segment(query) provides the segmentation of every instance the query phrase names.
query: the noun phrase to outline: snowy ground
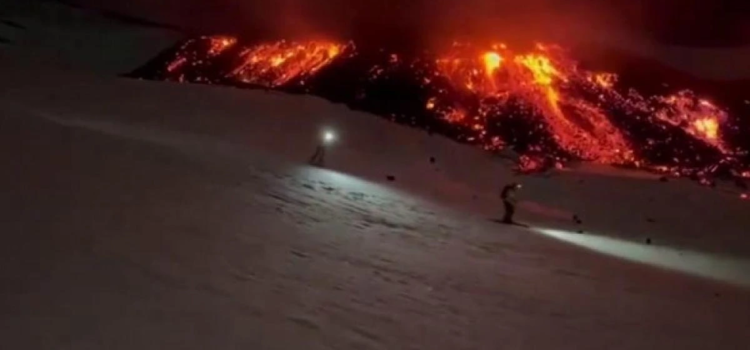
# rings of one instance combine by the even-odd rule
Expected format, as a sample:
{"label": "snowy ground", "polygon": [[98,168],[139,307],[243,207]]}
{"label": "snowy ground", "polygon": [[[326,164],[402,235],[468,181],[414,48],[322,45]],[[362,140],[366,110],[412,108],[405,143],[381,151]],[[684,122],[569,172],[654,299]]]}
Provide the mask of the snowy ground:
{"label": "snowy ground", "polygon": [[[22,55],[0,53],[0,160],[6,167],[0,174],[0,343],[7,349],[555,349],[746,349],[750,325],[749,204],[730,188],[705,189],[687,181],[658,182],[652,175],[588,166],[545,177],[522,178],[524,203],[520,216],[532,229],[509,227],[491,222],[501,214],[496,191],[507,181],[515,180],[507,164],[477,150],[314,98],[222,88],[133,81],[53,65],[44,67]],[[323,125],[337,130],[341,138],[328,155],[329,170],[305,166]],[[573,212],[582,218],[583,226],[570,222]]]}

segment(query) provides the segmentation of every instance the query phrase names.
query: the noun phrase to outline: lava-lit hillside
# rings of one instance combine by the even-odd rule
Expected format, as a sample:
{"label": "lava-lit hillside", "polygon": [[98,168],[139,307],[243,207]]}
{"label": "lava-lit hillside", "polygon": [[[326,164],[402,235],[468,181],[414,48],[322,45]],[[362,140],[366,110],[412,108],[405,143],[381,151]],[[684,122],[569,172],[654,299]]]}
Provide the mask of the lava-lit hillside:
{"label": "lava-lit hillside", "polygon": [[540,44],[527,52],[516,52],[502,43],[482,47],[458,43],[438,54],[407,55],[343,43],[318,41],[273,43],[246,45],[231,37],[202,37],[181,44],[165,52],[130,75],[138,78],[228,85],[252,88],[269,88],[298,93],[309,93],[377,114],[398,122],[424,128],[493,151],[511,147],[521,154],[521,168],[528,170],[560,165],[569,160],[578,159],[602,163],[640,167],[681,175],[704,177],[712,175],[749,176],[746,149],[738,142],[743,132],[727,110],[689,90],[679,88],[665,95],[645,95],[618,82],[618,74],[590,71],[581,67],[561,47]]}

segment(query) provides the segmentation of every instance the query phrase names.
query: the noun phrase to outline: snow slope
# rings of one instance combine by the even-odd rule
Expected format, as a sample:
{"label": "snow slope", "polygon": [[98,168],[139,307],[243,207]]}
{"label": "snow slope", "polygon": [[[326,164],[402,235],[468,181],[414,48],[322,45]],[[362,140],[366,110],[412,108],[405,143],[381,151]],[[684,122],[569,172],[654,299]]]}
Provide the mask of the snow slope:
{"label": "snow slope", "polygon": [[[117,79],[107,75],[107,59],[70,70],[55,64],[44,66],[15,54],[0,55],[0,159],[7,166],[0,174],[0,341],[8,349],[228,349],[499,349],[746,349],[750,322],[750,257],[748,204],[732,188],[707,189],[686,181],[660,182],[649,174],[585,166],[550,175],[519,178],[525,185],[520,216],[532,229],[503,226],[491,221],[499,216],[498,187],[515,178],[504,161],[468,147],[315,98],[253,91]],[[327,154],[329,170],[305,166],[322,127],[335,129],[341,138]],[[569,220],[575,212],[584,221],[580,227]]]}

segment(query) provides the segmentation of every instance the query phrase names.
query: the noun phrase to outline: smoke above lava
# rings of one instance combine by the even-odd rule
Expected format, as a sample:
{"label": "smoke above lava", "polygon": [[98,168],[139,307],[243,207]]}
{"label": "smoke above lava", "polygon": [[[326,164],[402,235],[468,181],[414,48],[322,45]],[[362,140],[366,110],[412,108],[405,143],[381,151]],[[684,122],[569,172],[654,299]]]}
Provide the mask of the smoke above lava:
{"label": "smoke above lava", "polygon": [[443,51],[406,54],[349,42],[324,41],[281,41],[247,45],[234,37],[212,36],[190,40],[165,53],[132,74],[140,78],[282,90],[287,92],[313,94],[388,118],[394,121],[424,128],[491,151],[512,148],[521,155],[520,170],[533,171],[577,160],[650,169],[679,176],[688,175],[704,178],[714,175],[750,177],[746,163],[747,150],[731,143],[727,135],[741,133],[736,124],[732,123],[727,110],[687,89],[679,89],[665,95],[647,95],[620,84],[616,73],[585,70],[560,46],[540,43],[527,50],[515,50],[507,43],[478,44],[455,42]]}
{"label": "smoke above lava", "polygon": [[245,38],[260,39],[286,38],[309,39],[311,33],[341,40],[354,40],[361,44],[368,40],[379,40],[390,43],[401,40],[422,45],[431,44],[444,45],[446,38],[497,40],[499,32],[505,40],[528,42],[535,40],[552,41],[567,45],[574,41],[626,36],[657,39],[658,41],[681,44],[692,42],[730,42],[748,38],[741,28],[746,22],[741,11],[725,0],[665,0],[657,1],[609,0],[379,0],[279,0],[275,1],[255,0],[132,0],[125,2],[113,0],[60,0],[147,18],[152,21],[169,23],[200,33],[237,33]]}

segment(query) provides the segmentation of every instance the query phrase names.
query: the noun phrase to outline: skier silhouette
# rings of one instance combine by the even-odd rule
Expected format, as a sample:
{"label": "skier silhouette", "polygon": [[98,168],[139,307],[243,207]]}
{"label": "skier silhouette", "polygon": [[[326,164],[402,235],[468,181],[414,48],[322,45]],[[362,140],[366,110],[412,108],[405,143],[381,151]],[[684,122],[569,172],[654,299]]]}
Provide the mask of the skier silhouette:
{"label": "skier silhouette", "polygon": [[516,191],[522,187],[520,183],[511,183],[505,186],[504,186],[501,192],[501,199],[503,200],[504,208],[504,216],[502,222],[508,224],[514,224],[513,215],[514,217],[517,202],[516,195]]}
{"label": "skier silhouette", "polygon": [[314,166],[324,167],[325,165],[325,159],[326,147],[325,145],[321,143],[316,148],[315,152],[312,156],[309,161],[310,164]]}
{"label": "skier silhouette", "polygon": [[325,156],[327,147],[330,143],[334,141],[335,137],[333,133],[329,131],[324,133],[322,142],[318,144],[314,153],[310,159],[309,163],[314,166],[325,167]]}

